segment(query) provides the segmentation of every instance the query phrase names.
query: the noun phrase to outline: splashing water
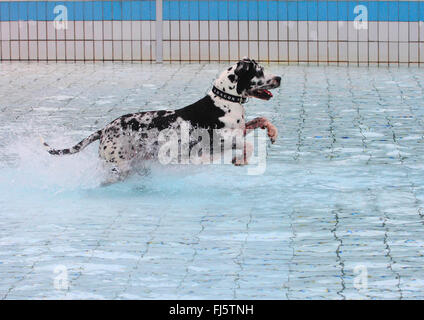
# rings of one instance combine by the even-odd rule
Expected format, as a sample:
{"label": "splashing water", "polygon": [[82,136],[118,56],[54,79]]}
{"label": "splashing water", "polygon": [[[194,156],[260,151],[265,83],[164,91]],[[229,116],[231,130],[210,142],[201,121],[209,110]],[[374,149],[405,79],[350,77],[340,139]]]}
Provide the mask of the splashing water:
{"label": "splashing water", "polygon": [[[101,186],[108,179],[108,173],[97,153],[98,141],[76,154],[61,156],[50,155],[40,141],[38,134],[29,134],[10,137],[9,142],[4,148],[5,152],[4,157],[8,159],[7,164],[3,163],[2,173],[0,179],[0,192],[5,196],[10,195],[20,197],[23,193],[27,196],[32,193],[53,195],[80,192],[102,193],[125,194],[132,193],[140,195],[144,193],[165,193],[170,196],[180,194],[188,195],[193,194],[205,196],[211,192],[216,185],[227,181],[228,190],[217,191],[218,193],[230,191],[234,176],[233,165],[222,166],[172,165],[165,166],[147,161],[126,180],[107,186]],[[52,146],[59,148],[72,146],[79,140],[64,134],[63,129],[52,130],[47,141]],[[238,169],[240,176],[244,175],[244,171]]]}

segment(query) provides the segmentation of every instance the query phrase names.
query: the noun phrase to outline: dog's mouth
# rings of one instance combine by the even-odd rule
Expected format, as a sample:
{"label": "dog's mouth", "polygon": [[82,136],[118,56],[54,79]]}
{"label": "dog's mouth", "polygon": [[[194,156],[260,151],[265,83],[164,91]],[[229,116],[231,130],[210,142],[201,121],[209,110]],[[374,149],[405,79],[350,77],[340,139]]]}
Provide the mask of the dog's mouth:
{"label": "dog's mouth", "polygon": [[249,96],[264,100],[270,100],[273,96],[271,92],[269,90],[265,89],[253,89],[248,91]]}

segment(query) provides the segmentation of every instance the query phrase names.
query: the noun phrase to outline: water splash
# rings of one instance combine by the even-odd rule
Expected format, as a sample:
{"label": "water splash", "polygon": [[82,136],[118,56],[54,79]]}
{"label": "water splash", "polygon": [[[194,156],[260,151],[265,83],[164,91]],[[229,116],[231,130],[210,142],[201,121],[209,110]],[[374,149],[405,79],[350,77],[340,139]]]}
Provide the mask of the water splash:
{"label": "water splash", "polygon": [[[53,156],[46,152],[45,148],[40,142],[38,134],[34,133],[30,135],[16,135],[9,138],[7,143],[4,147],[4,157],[8,159],[7,164],[1,169],[2,173],[0,179],[0,190],[7,193],[7,189],[13,189],[15,192],[20,190],[45,191],[56,193],[66,190],[87,189],[98,187],[104,178],[106,173],[98,159],[96,148],[93,146],[78,154],[62,157]],[[77,141],[73,137],[65,136],[58,132],[53,138],[50,137],[49,142],[53,146],[73,146]]]}
{"label": "water splash", "polygon": [[[209,165],[205,166],[187,165],[172,165],[164,166],[158,163],[146,162],[124,181],[106,186],[101,186],[108,179],[108,173],[97,153],[98,143],[94,143],[79,153],[73,155],[59,156],[53,156],[49,154],[41,143],[38,134],[33,132],[22,134],[15,134],[10,136],[6,145],[2,148],[4,152],[3,157],[9,161],[2,161],[0,180],[0,192],[5,196],[19,196],[37,193],[42,193],[53,195],[66,193],[85,192],[94,195],[122,196],[163,193],[170,197],[177,196],[182,194],[207,197],[211,192],[226,193],[230,192],[234,185],[241,182],[234,181],[235,176],[245,176],[245,169],[236,168],[230,165]],[[73,145],[86,135],[86,132],[80,132],[77,137],[68,135],[60,129],[53,129],[45,139],[52,147],[59,148],[69,147]],[[213,190],[215,185],[222,185],[219,190]]]}

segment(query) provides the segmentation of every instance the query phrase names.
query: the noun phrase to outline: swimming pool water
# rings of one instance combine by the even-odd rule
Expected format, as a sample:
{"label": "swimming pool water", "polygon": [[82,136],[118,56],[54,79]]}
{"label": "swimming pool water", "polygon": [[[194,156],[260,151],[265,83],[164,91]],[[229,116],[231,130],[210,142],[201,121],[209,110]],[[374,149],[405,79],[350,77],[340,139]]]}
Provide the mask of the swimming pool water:
{"label": "swimming pool water", "polygon": [[246,106],[247,119],[262,115],[268,118],[279,128],[279,140],[268,148],[266,172],[261,175],[247,175],[247,167],[219,166],[150,167],[148,174],[139,173],[127,181],[106,187],[99,187],[104,174],[97,158],[97,142],[79,154],[63,158],[51,157],[39,143],[39,134],[54,147],[68,147],[120,115],[134,111],[182,107],[202,97],[218,73],[228,65],[210,64],[153,65],[143,64],[48,64],[6,63],[0,65],[0,294],[3,299],[73,299],[77,298],[112,299],[178,299],[182,298],[255,299],[411,299],[424,298],[423,213],[424,76],[419,68],[357,68],[269,65],[266,69],[283,76],[283,82],[271,101],[251,100]]}

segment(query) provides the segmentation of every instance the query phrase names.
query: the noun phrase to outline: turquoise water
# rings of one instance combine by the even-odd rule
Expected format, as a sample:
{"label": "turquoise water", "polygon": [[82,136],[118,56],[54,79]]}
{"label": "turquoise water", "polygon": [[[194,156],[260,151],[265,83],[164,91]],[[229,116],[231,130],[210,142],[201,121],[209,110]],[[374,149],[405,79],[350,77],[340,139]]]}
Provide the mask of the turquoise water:
{"label": "turquoise water", "polygon": [[262,115],[268,118],[279,128],[279,138],[275,145],[268,145],[266,171],[261,175],[247,175],[247,167],[221,166],[197,166],[163,167],[153,164],[127,181],[106,187],[99,187],[105,174],[97,158],[97,144],[93,144],[79,154],[65,158],[50,157],[40,145],[38,135],[43,136],[52,146],[68,147],[120,115],[129,112],[181,107],[201,97],[224,65],[213,64],[161,65],[113,64],[0,64],[0,297],[7,299],[73,299],[77,298],[122,299],[212,298],[235,299],[411,299],[424,298],[423,216],[423,154],[424,76],[418,68],[355,68],[270,65],[267,69],[284,77],[271,102],[252,100],[246,106],[247,119]]}

